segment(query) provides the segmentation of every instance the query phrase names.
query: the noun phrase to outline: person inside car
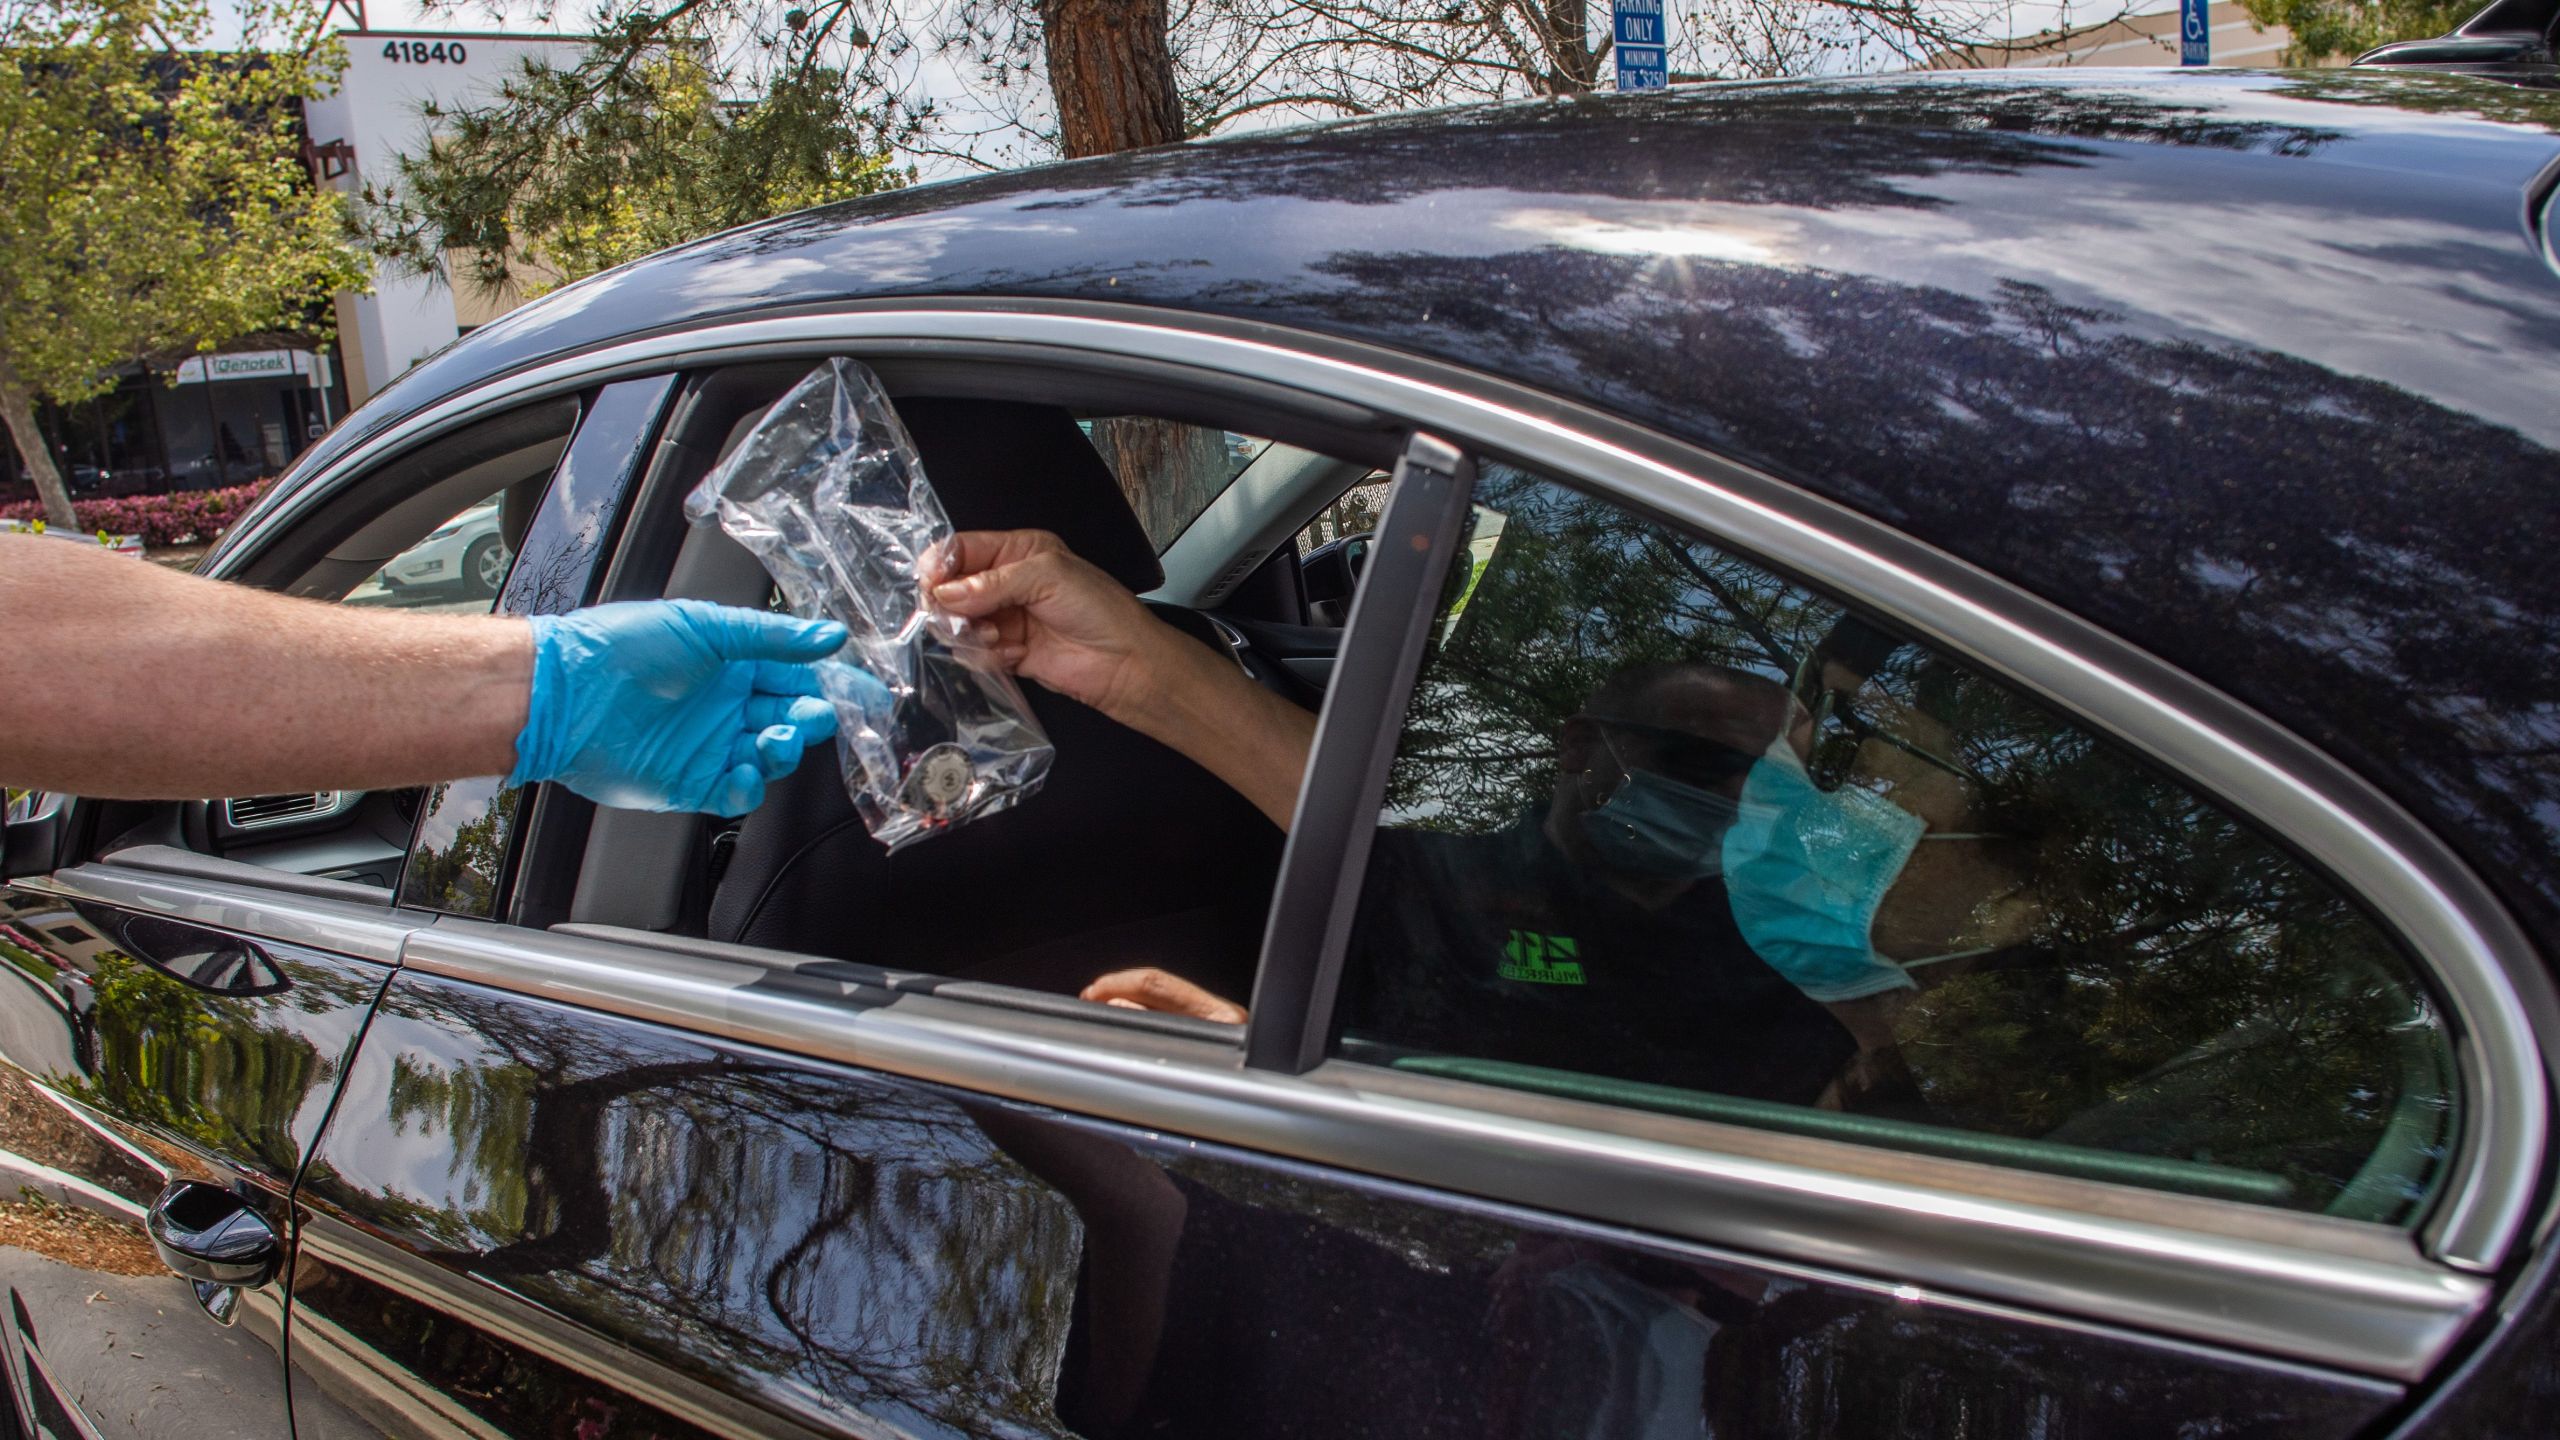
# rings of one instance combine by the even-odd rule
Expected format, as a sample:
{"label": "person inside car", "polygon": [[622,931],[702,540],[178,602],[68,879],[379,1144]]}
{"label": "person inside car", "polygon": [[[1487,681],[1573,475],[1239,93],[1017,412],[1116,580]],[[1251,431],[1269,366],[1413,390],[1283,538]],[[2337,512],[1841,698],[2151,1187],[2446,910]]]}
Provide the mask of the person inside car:
{"label": "person inside car", "polygon": [[[1598,1061],[1622,1078],[1771,1100],[1871,1107],[1895,1090],[1892,1016],[1918,986],[1957,967],[1920,967],[1988,952],[2021,936],[2035,912],[2019,877],[1924,839],[1977,839],[1968,788],[1880,746],[1866,785],[1818,786],[1805,770],[1813,719],[1784,684],[1720,666],[1688,662],[1628,668],[1607,679],[1560,729],[1554,792],[1507,829],[1476,835],[1388,827],[1378,832],[1356,937],[1391,963],[1350,963],[1341,1000],[1349,1027],[1420,1049],[1590,1072]],[[1127,592],[1041,531],[962,533],[943,554],[936,603],[990,627],[998,661],[1188,755],[1287,827],[1312,740],[1315,719],[1147,614]],[[1105,973],[1083,989],[1084,999],[1240,1024],[1244,1007],[1158,969]],[[1860,677],[1834,660],[1825,684],[1853,688]]]}

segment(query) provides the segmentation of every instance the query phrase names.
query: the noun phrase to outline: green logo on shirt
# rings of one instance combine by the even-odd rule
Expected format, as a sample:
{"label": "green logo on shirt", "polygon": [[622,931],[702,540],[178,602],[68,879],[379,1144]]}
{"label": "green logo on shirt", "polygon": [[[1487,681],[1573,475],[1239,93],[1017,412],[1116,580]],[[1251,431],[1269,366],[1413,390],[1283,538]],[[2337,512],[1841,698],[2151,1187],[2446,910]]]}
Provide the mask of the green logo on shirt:
{"label": "green logo on shirt", "polygon": [[1556,985],[1581,985],[1585,983],[1584,973],[1578,961],[1578,943],[1574,938],[1514,929],[1510,931],[1498,969],[1500,978],[1517,982]]}

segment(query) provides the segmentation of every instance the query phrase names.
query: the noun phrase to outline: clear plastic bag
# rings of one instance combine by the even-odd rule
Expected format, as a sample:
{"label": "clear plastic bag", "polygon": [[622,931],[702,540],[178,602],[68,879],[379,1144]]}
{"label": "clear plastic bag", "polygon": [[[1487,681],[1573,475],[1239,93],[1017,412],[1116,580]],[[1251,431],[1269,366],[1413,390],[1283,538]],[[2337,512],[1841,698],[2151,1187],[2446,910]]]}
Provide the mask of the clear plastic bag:
{"label": "clear plastic bag", "polygon": [[1054,753],[1013,679],[986,656],[980,629],[926,604],[922,571],[928,555],[953,533],[907,433],[873,373],[855,361],[835,357],[792,388],[687,498],[686,513],[697,524],[716,522],[764,563],[796,614],[841,620],[853,634],[844,650],[818,667],[823,688],[837,712],[845,786],[870,833],[892,850],[1006,808],[1037,791]]}

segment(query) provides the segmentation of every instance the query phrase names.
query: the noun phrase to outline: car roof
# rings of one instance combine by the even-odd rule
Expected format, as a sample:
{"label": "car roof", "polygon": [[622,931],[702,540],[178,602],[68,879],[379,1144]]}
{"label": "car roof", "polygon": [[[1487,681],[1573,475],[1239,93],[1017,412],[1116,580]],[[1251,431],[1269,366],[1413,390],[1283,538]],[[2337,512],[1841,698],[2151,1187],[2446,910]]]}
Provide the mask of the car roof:
{"label": "car roof", "polygon": [[1708,86],[1428,112],[1245,136],[909,189],[745,227],[591,278],[501,318],[415,368],[323,444],[313,464],[484,378],[628,338],[743,316],[889,297],[1030,297],[1117,302],[1263,321],[1432,356],[1597,406],[1835,497],[2058,601],[2276,715],[2385,785],[2480,860],[2549,946],[2560,942],[2560,574],[2547,551],[2560,519],[2560,277],[2534,212],[2560,163],[2560,94],[2424,72],[2034,71]]}

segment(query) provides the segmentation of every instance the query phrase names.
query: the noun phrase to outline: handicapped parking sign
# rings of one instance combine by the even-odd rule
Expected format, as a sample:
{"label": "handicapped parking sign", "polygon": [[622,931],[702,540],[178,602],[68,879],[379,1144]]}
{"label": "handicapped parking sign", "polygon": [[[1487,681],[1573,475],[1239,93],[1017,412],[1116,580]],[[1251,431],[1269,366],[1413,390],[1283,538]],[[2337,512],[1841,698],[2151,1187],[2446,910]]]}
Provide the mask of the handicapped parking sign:
{"label": "handicapped parking sign", "polygon": [[1614,38],[1617,88],[1621,91],[1662,88],[1667,84],[1666,32],[1662,0],[1613,0]]}
{"label": "handicapped parking sign", "polygon": [[2210,39],[2209,0],[2181,0],[2181,66],[2202,66],[2210,64]]}

